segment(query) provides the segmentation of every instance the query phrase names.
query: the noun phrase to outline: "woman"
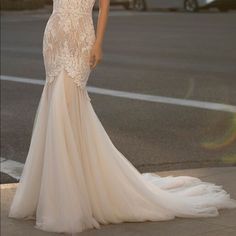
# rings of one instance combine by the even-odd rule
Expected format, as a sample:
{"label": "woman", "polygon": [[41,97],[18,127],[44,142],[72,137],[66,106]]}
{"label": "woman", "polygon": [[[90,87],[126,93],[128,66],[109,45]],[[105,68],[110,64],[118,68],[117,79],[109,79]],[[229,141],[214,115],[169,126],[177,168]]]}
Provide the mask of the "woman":
{"label": "woman", "polygon": [[45,28],[43,44],[43,51],[46,74],[46,82],[42,94],[34,124],[30,147],[22,175],[8,215],[13,218],[36,219],[35,227],[46,231],[75,233],[91,228],[99,228],[101,224],[135,221],[139,222],[148,220],[152,221],[169,220],[178,217],[209,217],[218,215],[218,209],[236,207],[236,202],[219,186],[204,182],[197,178],[185,176],[162,178],[149,173],[141,174],[113,145],[93,109],[86,88],[86,84],[91,71],[102,58],[102,44],[107,21],[109,6],[109,0],[100,0],[100,6],[96,35],[94,30],[92,18],[92,10],[95,0],[54,0],[53,12]]}

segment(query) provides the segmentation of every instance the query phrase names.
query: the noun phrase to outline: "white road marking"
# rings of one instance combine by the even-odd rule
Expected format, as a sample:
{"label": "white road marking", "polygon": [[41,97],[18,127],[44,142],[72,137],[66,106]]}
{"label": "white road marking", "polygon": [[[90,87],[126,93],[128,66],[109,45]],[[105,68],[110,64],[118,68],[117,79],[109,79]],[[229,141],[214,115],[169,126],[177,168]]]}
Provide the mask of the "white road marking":
{"label": "white road marking", "polygon": [[[211,110],[220,111],[225,112],[236,113],[236,106],[232,105],[210,102],[201,101],[186,99],[168,97],[145,94],[135,93],[116,90],[107,89],[95,87],[88,86],[87,88],[90,93],[105,95],[109,96],[125,98],[130,99],[143,101],[150,102],[160,103],[187,107],[204,109]],[[14,82],[31,84],[40,85],[44,85],[45,81],[43,80],[34,79],[17,77],[11,76],[1,75],[0,78],[2,80]]]}
{"label": "white road marking", "polygon": [[18,180],[20,179],[21,175],[23,170],[24,164],[19,162],[7,159],[1,157],[0,159],[1,163],[1,172],[7,174],[12,177]]}
{"label": "white road marking", "polygon": [[0,75],[0,80],[10,81],[13,82],[24,83],[29,84],[40,85],[44,85],[45,81],[44,80],[32,79],[28,78],[16,77],[12,76]]}

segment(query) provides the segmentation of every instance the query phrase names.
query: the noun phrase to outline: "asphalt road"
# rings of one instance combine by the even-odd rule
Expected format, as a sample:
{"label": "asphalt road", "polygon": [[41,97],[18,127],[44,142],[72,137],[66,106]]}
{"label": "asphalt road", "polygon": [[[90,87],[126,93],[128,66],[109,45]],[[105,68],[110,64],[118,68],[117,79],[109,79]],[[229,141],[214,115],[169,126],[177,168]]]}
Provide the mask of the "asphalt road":
{"label": "asphalt road", "polygon": [[[98,116],[115,145],[141,172],[196,167],[236,165],[236,112],[218,111],[210,108],[212,103],[218,103],[236,106],[236,13],[203,12],[196,14],[191,14],[180,12],[164,12],[134,13],[118,10],[111,12],[104,44],[104,60],[91,75],[88,84],[90,86],[134,93],[160,96],[166,98],[173,98],[198,101],[208,104],[205,109],[175,104],[168,104],[160,102],[154,102],[90,93],[91,101]],[[43,32],[49,16],[50,10],[28,12],[15,12],[2,14],[1,29],[1,74],[18,77],[45,80],[45,75],[42,53],[42,44]],[[24,163],[26,158],[30,141],[34,117],[43,87],[38,85],[6,81],[1,81],[2,157]],[[96,23],[96,12],[94,18]]]}

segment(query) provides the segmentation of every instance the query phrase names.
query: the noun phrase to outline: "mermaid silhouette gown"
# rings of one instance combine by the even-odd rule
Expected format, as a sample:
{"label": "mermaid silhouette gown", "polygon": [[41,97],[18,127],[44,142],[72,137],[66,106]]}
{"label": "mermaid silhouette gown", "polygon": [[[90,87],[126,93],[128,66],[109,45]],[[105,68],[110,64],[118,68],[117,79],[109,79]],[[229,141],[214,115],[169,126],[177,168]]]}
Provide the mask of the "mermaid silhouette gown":
{"label": "mermaid silhouette gown", "polygon": [[9,217],[28,219],[35,219],[35,228],[47,231],[56,232],[75,233],[91,228],[99,228],[102,224],[126,222],[157,221],[170,220],[176,217],[210,217],[218,215],[218,209],[236,207],[236,202],[221,187],[190,176],[169,177],[162,177],[149,173],[140,173],[116,148],[111,141],[94,111],[86,88],[86,84],[90,74],[89,55],[95,39],[95,33],[92,18],[92,10],[95,0],[54,0],[52,13],[45,28],[43,43],[43,52],[46,75],[46,80],[35,117],[30,146],[21,178],[10,208]]}

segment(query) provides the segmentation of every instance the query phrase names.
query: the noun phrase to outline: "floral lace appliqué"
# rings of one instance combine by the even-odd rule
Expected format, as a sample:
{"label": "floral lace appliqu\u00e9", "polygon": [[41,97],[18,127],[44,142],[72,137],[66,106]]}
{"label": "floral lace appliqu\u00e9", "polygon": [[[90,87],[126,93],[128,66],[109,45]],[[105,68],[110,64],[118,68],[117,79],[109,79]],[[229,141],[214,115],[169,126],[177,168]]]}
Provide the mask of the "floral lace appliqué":
{"label": "floral lace appliqu\u00e9", "polygon": [[81,89],[85,88],[91,71],[89,64],[89,57],[95,38],[95,34],[92,17],[92,9],[94,4],[94,0],[54,0],[53,7],[53,12],[48,21],[44,32],[43,51],[44,61],[46,73],[46,82],[50,84],[59,74],[64,68],[68,75]]}

